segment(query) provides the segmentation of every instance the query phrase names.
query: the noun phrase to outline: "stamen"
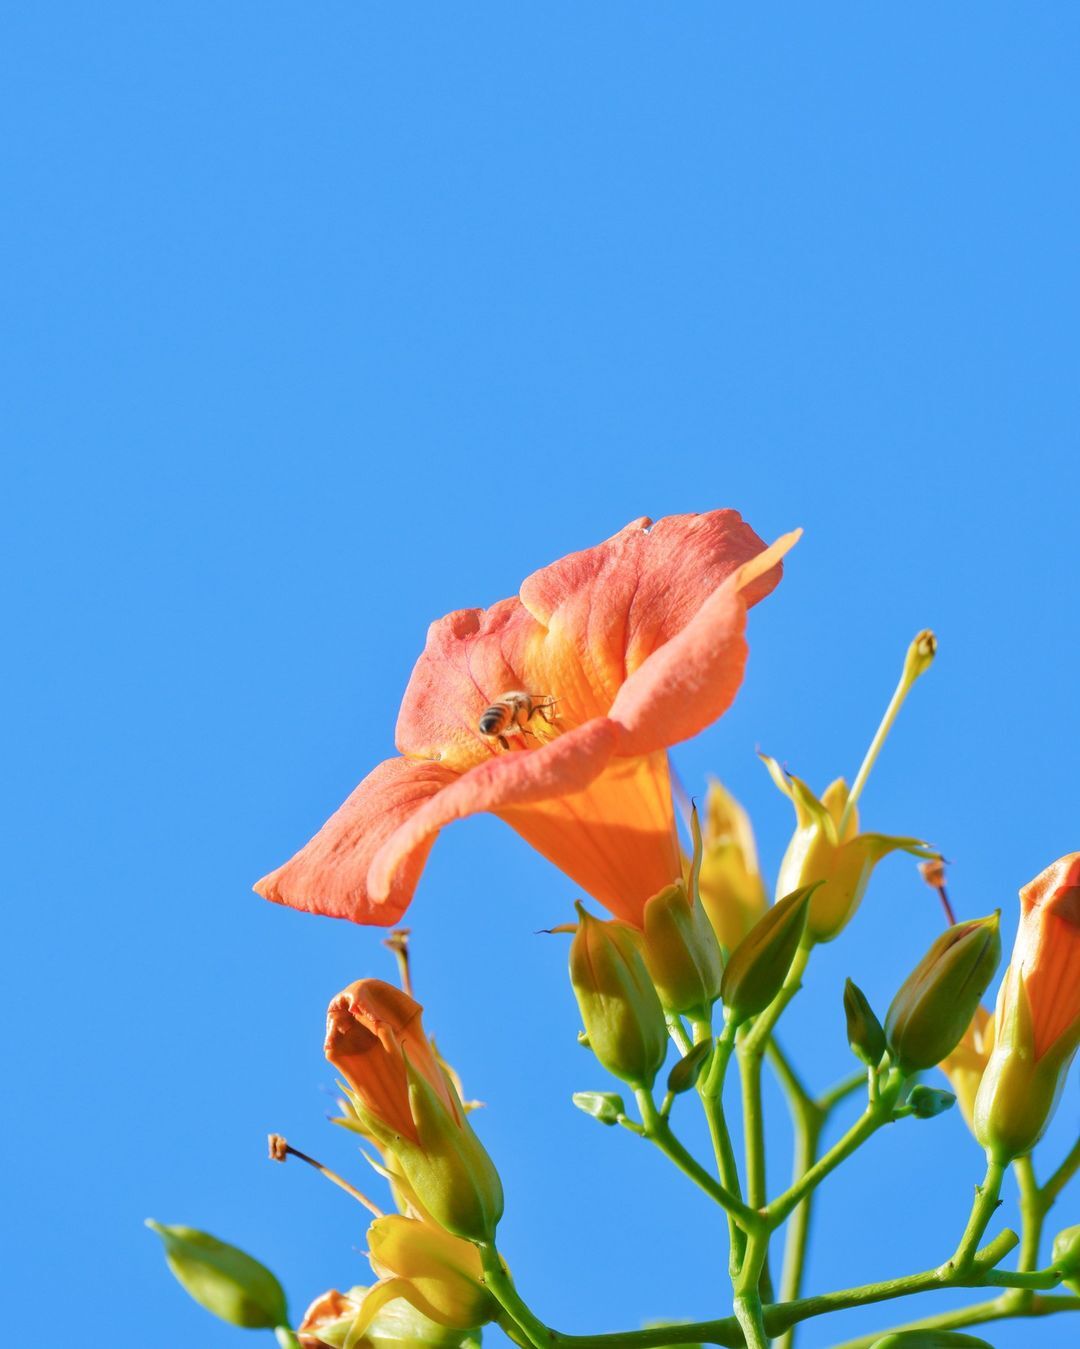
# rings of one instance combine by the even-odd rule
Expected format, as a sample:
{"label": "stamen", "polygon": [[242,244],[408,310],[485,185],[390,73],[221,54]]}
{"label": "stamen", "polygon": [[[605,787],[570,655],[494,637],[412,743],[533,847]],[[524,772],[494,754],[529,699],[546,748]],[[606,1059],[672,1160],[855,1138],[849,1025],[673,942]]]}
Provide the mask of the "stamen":
{"label": "stamen", "polygon": [[399,979],[403,990],[408,996],[413,997],[413,990],[411,978],[409,948],[408,941],[410,934],[410,928],[397,928],[392,931],[382,944],[392,951],[397,961],[399,973]]}
{"label": "stamen", "polygon": [[357,1200],[376,1217],[383,1217],[384,1213],[376,1204],[348,1182],[309,1156],[294,1148],[280,1135],[270,1134],[268,1138],[269,1156],[271,1160],[284,1163],[287,1157],[291,1155],[311,1166],[333,1183]]}
{"label": "stamen", "polygon": [[838,835],[843,839],[845,829],[880,751],[911,688],[920,675],[928,669],[934,658],[938,644],[932,631],[923,629],[912,641],[907,651],[901,677],[860,767],[838,825]]}
{"label": "stamen", "polygon": [[947,895],[945,884],[945,864],[943,859],[937,858],[924,861],[918,864],[918,870],[924,881],[938,893],[949,926],[955,926],[957,920],[952,906]]}

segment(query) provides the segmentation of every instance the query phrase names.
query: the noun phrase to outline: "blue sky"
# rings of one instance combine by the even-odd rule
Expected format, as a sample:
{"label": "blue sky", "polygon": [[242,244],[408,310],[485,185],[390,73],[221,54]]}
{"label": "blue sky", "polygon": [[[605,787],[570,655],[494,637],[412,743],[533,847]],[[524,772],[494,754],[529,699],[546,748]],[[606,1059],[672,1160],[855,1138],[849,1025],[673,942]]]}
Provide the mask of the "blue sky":
{"label": "blue sky", "polygon": [[[142,1218],[194,1223],[243,1244],[281,1273],[297,1312],[322,1288],[364,1280],[362,1214],[311,1173],[263,1160],[269,1129],[355,1176],[364,1170],[348,1137],[325,1124],[333,1078],[320,1056],[324,1005],[349,980],[393,969],[377,932],[283,911],[252,896],[250,883],[302,842],[391,745],[396,706],[430,618],[509,595],[527,572],[642,515],[735,505],[764,536],[806,527],[781,590],[752,615],[749,676],[733,712],[674,758],[691,790],[718,772],[752,809],[770,873],[782,855],[790,816],[753,753],[760,745],[818,786],[857,767],[913,632],[930,624],[942,642],[863,798],[870,827],[932,837],[952,859],[956,907],[970,917],[999,907],[1011,942],[1018,886],[1080,841],[1077,801],[1077,490],[1079,12],[1074,5],[616,4],[103,3],[27,5],[7,13],[0,62],[4,483],[7,909],[5,1179],[16,1227],[2,1265],[8,1315],[25,1331],[64,1306],[87,1346],[228,1346],[242,1335],[208,1320],[171,1283]],[[504,1249],[531,1303],[561,1329],[587,1331],[725,1311],[723,1231],[705,1204],[630,1136],[600,1129],[568,1105],[572,1090],[609,1085],[578,1047],[563,941],[533,934],[570,914],[575,889],[494,820],[478,819],[446,831],[411,912],[418,986],[442,1045],[487,1107],[480,1127],[508,1186]],[[808,1283],[813,1292],[924,1267],[951,1251],[982,1166],[958,1117],[880,1135],[827,1189]],[[889,860],[846,938],[819,953],[785,1038],[820,1086],[847,1071],[839,988],[850,973],[880,1007],[940,926],[908,859]],[[808,1326],[800,1343],[812,1349],[904,1316],[891,1307]],[[1080,1092],[1074,1071],[1045,1151],[1053,1159],[1077,1134]],[[787,1172],[786,1135],[778,1114],[770,1154],[776,1182]],[[1072,1186],[1050,1225],[1080,1221],[1080,1187]],[[999,1348],[1032,1344],[1023,1323],[994,1329]],[[1061,1321],[1039,1324],[1040,1345],[1071,1342]]]}

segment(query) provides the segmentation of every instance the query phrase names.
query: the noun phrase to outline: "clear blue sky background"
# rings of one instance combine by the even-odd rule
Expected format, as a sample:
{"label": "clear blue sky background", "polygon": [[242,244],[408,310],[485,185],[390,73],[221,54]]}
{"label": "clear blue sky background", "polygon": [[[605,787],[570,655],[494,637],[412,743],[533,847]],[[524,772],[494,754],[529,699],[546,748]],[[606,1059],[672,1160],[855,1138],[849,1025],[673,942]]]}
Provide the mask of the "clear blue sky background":
{"label": "clear blue sky background", "polygon": [[[753,614],[750,676],[731,715],[674,757],[692,790],[717,771],[752,808],[770,872],[783,852],[790,815],[753,754],[763,746],[818,785],[856,768],[914,631],[932,624],[942,644],[864,798],[870,827],[933,837],[953,860],[953,895],[966,916],[1001,907],[1011,942],[1018,886],[1080,841],[1077,799],[1078,183],[1080,11],[1074,4],[373,4],[342,0],[40,4],[8,8],[0,44],[5,474],[5,979],[6,1316],[24,1334],[57,1328],[102,1349],[238,1344],[172,1285],[142,1218],[192,1222],[245,1245],[281,1272],[297,1313],[319,1290],[364,1279],[362,1212],[312,1174],[263,1160],[268,1129],[361,1177],[351,1139],[325,1123],[332,1077],[320,1055],[325,1002],[348,980],[393,968],[376,931],[298,915],[258,900],[249,885],[304,840],[391,745],[397,702],[431,617],[506,596],[532,568],[610,533],[634,516],[736,505],[763,535],[806,527],[781,591]],[[480,818],[442,836],[413,909],[417,977],[431,1025],[486,1109],[480,1128],[507,1181],[505,1250],[534,1306],[560,1327],[586,1331],[726,1310],[723,1241],[714,1213],[630,1136],[602,1130],[569,1106],[572,1090],[609,1084],[578,1046],[563,940],[533,933],[568,916],[576,890],[495,821]],[[808,1286],[818,1291],[927,1266],[951,1250],[982,1166],[958,1116],[881,1135],[829,1186]],[[820,1086],[849,1070],[838,999],[847,973],[881,1006],[940,925],[936,902],[903,859],[888,861],[847,938],[819,954],[786,1038]],[[898,1305],[807,1328],[806,1349],[897,1320]],[[1080,1093],[1074,1073],[1045,1153],[1054,1160],[1078,1131]],[[997,1346],[1033,1344],[1024,1324],[993,1330]],[[1040,1345],[1072,1343],[1062,1320],[1038,1326]],[[785,1127],[776,1116],[773,1177],[787,1172]],[[1072,1186],[1055,1226],[1080,1221],[1080,1187]]]}

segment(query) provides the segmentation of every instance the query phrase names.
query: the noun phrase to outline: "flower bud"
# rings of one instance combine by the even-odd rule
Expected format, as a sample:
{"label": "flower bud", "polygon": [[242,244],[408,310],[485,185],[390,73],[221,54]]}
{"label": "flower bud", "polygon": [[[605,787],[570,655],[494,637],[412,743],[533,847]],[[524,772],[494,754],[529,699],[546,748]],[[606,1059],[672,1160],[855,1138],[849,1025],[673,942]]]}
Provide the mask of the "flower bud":
{"label": "flower bud", "polygon": [[848,1041],[853,1052],[870,1068],[877,1068],[885,1052],[885,1035],[880,1023],[864,994],[851,979],[846,979],[843,997]]}
{"label": "flower bud", "polygon": [[718,941],[701,903],[693,900],[684,881],[666,887],[646,902],[643,917],[643,953],[650,976],[663,1006],[673,1012],[705,1017],[719,995],[723,968],[723,960]]}
{"label": "flower bud", "polygon": [[379,980],[362,980],[349,986],[329,1006],[325,1055],[342,1073],[352,1093],[351,1102],[359,1129],[394,1162],[428,1214],[451,1234],[475,1241],[491,1241],[503,1208],[502,1186],[493,1164],[466,1119],[466,1113],[449,1075],[441,1066],[421,1023],[422,1008],[409,995]]}
{"label": "flower bud", "polygon": [[617,1093],[589,1091],[573,1093],[572,1102],[576,1107],[605,1125],[612,1126],[616,1125],[621,1117],[625,1116],[625,1103]]}
{"label": "flower bud", "polygon": [[1000,1164],[1029,1151],[1042,1135],[1051,1117],[1080,1039],[1080,852],[1061,858],[1020,891],[1021,918],[1012,957],[996,1001],[994,1046],[980,1084],[974,1110],[976,1138]]}
{"label": "flower bud", "polygon": [[806,929],[808,905],[815,886],[807,886],[795,891],[772,906],[737,947],[728,960],[723,976],[721,993],[728,1018],[739,1023],[762,1012],[773,1000],[782,987]]}
{"label": "flower bud", "polygon": [[714,780],[710,783],[707,797],[699,885],[700,899],[720,945],[728,951],[734,949],[768,907],[765,885],[759,869],[755,840],[748,815],[739,802],[718,782]]}
{"label": "flower bud", "polygon": [[792,800],[796,815],[796,827],[782,861],[777,884],[777,895],[783,895],[805,885],[820,884],[810,906],[806,932],[814,942],[823,943],[834,939],[848,923],[861,902],[875,866],[891,852],[902,851],[924,858],[937,856],[930,847],[919,839],[859,832],[858,812],[852,807],[840,833],[850,790],[842,779],[833,782],[819,800],[803,781],[786,773],[775,760],[763,755],[762,759],[777,786]]}
{"label": "flower bud", "polygon": [[1054,1238],[1051,1254],[1051,1266],[1063,1279],[1072,1292],[1080,1292],[1080,1224],[1062,1230]]}
{"label": "flower bud", "polygon": [[167,1226],[148,1219],[146,1225],[160,1236],[164,1244],[168,1266],[177,1280],[193,1299],[218,1318],[238,1327],[271,1329],[289,1324],[285,1292],[270,1270],[238,1248],[196,1229],[175,1225]]}
{"label": "flower bud", "polygon": [[590,1048],[608,1071],[636,1088],[650,1088],[667,1053],[667,1031],[663,1010],[638,947],[636,933],[622,922],[596,920],[578,903],[579,920],[569,957],[570,976]]}
{"label": "flower bud", "polygon": [[499,1308],[484,1285],[481,1258],[476,1246],[420,1220],[396,1214],[379,1217],[368,1228],[369,1261],[381,1281],[364,1297],[363,1310],[373,1318],[376,1311],[399,1296],[438,1324],[467,1330],[492,1320]]}
{"label": "flower bud", "polygon": [[[382,1306],[370,1317],[364,1311],[364,1300],[373,1290],[358,1285],[345,1294],[333,1289],[316,1299],[309,1308],[298,1330],[298,1337],[302,1349],[406,1349],[459,1349],[463,1338],[460,1330],[440,1325],[428,1318],[402,1298],[396,1298]],[[366,1324],[366,1329],[362,1334],[356,1331],[357,1323]]]}
{"label": "flower bud", "polygon": [[888,1011],[885,1026],[887,1041],[895,1062],[906,1073],[932,1068],[958,1046],[1001,959],[998,913],[986,918],[957,924],[938,937],[898,991]]}
{"label": "flower bud", "polygon": [[928,1119],[933,1118],[952,1108],[957,1098],[951,1093],[919,1084],[912,1089],[907,1102],[911,1114],[920,1119]]}

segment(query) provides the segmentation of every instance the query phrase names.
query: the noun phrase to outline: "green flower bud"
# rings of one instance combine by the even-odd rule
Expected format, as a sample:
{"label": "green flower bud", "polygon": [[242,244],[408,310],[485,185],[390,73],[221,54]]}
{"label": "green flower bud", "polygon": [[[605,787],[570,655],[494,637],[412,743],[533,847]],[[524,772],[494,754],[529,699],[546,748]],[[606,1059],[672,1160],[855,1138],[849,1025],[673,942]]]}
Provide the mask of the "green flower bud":
{"label": "green flower bud", "polygon": [[956,1102],[956,1096],[949,1092],[932,1088],[920,1084],[913,1088],[907,1102],[911,1114],[920,1119],[933,1118],[953,1107]]}
{"label": "green flower bud", "polygon": [[885,1028],[889,1048],[898,1066],[906,1073],[931,1068],[948,1056],[960,1043],[995,972],[1002,955],[997,912],[987,918],[956,924],[938,937],[898,991],[888,1011]]}
{"label": "green flower bud", "polygon": [[806,926],[808,904],[815,885],[800,888],[779,901],[763,915],[731,955],[723,975],[721,995],[729,1018],[739,1023],[762,1012],[780,991],[802,939]]}
{"label": "green flower bud", "polygon": [[684,1056],[677,1061],[670,1071],[667,1081],[667,1090],[675,1095],[684,1093],[695,1086],[702,1071],[713,1050],[713,1042],[711,1038],[698,1043]]}
{"label": "green flower bud", "polygon": [[848,1041],[853,1052],[870,1068],[877,1068],[885,1052],[885,1035],[880,1023],[865,996],[849,977],[846,981],[843,998]]}
{"label": "green flower bud", "polygon": [[167,1263],[176,1279],[193,1299],[215,1316],[235,1326],[247,1328],[274,1328],[289,1324],[285,1292],[271,1271],[241,1250],[198,1230],[179,1225],[167,1226],[148,1219],[146,1225],[158,1234],[164,1243]]}
{"label": "green flower bud", "polygon": [[664,888],[645,904],[643,919],[643,953],[649,973],[663,1006],[672,1012],[705,1016],[719,996],[723,970],[723,959],[718,941],[701,902],[693,899],[681,880]]}
{"label": "green flower bud", "polygon": [[615,1093],[605,1092],[588,1091],[573,1093],[572,1102],[576,1107],[605,1125],[613,1126],[618,1123],[620,1117],[625,1115],[625,1104],[621,1097]]}
{"label": "green flower bud", "polygon": [[663,1010],[639,950],[634,930],[619,922],[595,919],[578,903],[579,920],[569,957],[570,976],[592,1052],[608,1071],[636,1088],[650,1088],[667,1053],[667,1030]]}
{"label": "green flower bud", "polygon": [[1062,1230],[1054,1238],[1051,1254],[1051,1267],[1060,1274],[1071,1291],[1080,1293],[1080,1224]]}

